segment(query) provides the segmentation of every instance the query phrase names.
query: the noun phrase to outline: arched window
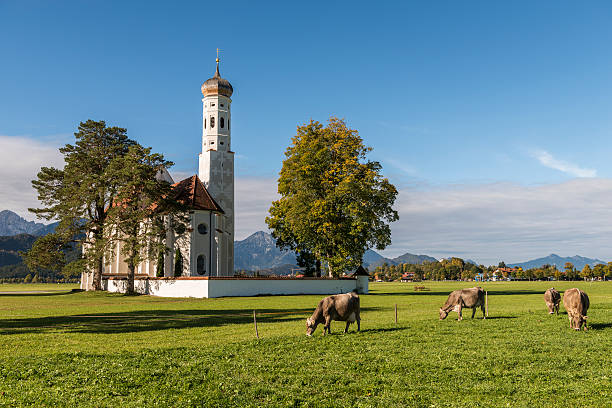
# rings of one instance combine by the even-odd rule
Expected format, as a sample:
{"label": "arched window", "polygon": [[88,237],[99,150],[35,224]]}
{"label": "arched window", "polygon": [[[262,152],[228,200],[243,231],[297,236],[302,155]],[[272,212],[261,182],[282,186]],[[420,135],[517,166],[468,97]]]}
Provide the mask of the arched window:
{"label": "arched window", "polygon": [[206,130],[206,118],[204,118],[204,127]]}
{"label": "arched window", "polygon": [[224,117],[220,117],[220,127],[223,128],[224,128]]}
{"label": "arched window", "polygon": [[230,129],[230,120],[228,117],[228,126],[227,127],[229,131]]}
{"label": "arched window", "polygon": [[206,259],[204,255],[200,255],[197,257],[197,261],[196,270],[198,275],[204,275],[206,272]]}
{"label": "arched window", "polygon": [[215,126],[215,118],[216,117],[212,116],[210,118],[210,124],[211,128],[214,128]]}
{"label": "arched window", "polygon": [[208,228],[206,224],[204,223],[200,223],[197,227],[199,233],[203,235],[208,233]]}

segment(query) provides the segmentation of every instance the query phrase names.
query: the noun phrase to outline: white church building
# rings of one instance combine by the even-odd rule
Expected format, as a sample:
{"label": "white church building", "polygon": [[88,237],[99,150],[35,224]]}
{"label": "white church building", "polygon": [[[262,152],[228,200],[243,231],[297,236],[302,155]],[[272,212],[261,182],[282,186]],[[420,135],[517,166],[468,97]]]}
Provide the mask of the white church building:
{"label": "white church building", "polygon": [[[151,260],[140,263],[136,272],[135,288],[138,293],[160,296],[189,297],[253,296],[264,294],[320,294],[348,292],[355,289],[362,293],[367,293],[368,283],[367,276],[336,279],[292,278],[234,278],[234,153],[231,148],[231,108],[233,89],[230,82],[220,76],[218,57],[215,74],[203,83],[201,89],[203,97],[202,150],[199,156],[199,173],[175,183],[167,171],[159,176],[173,185],[176,199],[189,207],[189,224],[183,234],[178,235],[171,231],[166,234],[165,244],[168,250],[164,255],[163,271],[158,271],[158,260]],[[113,292],[125,292],[128,268],[118,243],[106,260],[102,281],[104,289]],[[91,289],[92,275],[84,271],[81,282],[81,289]],[[179,274],[175,274],[177,248],[182,259],[182,269]]]}

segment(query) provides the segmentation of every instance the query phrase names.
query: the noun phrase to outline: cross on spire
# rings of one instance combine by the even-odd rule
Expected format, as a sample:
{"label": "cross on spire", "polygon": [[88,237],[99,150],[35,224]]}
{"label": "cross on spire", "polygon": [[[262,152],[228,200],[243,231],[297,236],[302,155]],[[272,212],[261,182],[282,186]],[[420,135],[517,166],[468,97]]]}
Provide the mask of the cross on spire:
{"label": "cross on spire", "polygon": [[220,49],[218,48],[216,48],[217,57],[216,58],[216,62],[219,63],[219,53]]}

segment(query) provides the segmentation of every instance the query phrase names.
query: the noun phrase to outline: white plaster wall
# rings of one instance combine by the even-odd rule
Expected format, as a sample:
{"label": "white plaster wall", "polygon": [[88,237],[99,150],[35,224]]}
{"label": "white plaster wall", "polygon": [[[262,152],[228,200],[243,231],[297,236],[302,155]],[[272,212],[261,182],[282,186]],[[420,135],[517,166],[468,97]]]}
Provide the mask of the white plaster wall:
{"label": "white plaster wall", "polygon": [[[329,279],[280,279],[276,280],[268,279],[230,279],[226,280],[204,279],[135,279],[135,289],[137,293],[165,297],[183,297],[206,298],[251,296],[264,295],[282,295],[315,294],[327,295],[349,292],[357,288],[360,294],[368,293],[367,278],[366,276],[365,286],[358,287],[358,280],[350,279],[333,280]],[[103,288],[109,292],[124,293],[126,286],[126,279],[103,279]]]}
{"label": "white plaster wall", "polygon": [[[183,297],[208,298],[208,288],[209,280],[202,279],[200,280],[171,279],[159,280],[135,279],[135,288],[136,292],[141,294],[158,296],[163,297]],[[127,281],[124,279],[105,279],[103,282],[103,288],[109,292],[118,293],[124,293],[126,288]]]}
{"label": "white plaster wall", "polygon": [[319,279],[286,279],[272,280],[264,279],[260,280],[254,279],[229,279],[227,280],[209,280],[208,297],[212,298],[223,297],[269,295],[321,294],[330,294],[347,293],[357,288],[357,281],[350,279],[335,280]]}

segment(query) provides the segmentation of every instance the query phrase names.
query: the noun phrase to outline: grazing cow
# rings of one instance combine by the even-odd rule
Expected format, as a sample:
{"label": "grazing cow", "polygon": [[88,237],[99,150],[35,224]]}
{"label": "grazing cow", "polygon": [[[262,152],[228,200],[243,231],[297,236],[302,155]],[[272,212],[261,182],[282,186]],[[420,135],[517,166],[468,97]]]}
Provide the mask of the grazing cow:
{"label": "grazing cow", "polygon": [[330,325],[332,320],[341,321],[346,321],[345,334],[348,330],[349,324],[356,321],[357,323],[357,331],[360,331],[360,306],[359,297],[355,291],[348,293],[329,296],[321,300],[312,315],[306,320],[307,336],[311,336],[318,324],[324,323],[324,329],[323,336],[327,332],[331,335],[331,329]]}
{"label": "grazing cow", "polygon": [[477,287],[459,290],[456,290],[451,293],[443,307],[439,309],[440,321],[446,318],[450,311],[457,311],[459,316],[458,320],[462,321],[462,308],[472,308],[472,317],[473,319],[476,312],[476,308],[480,305],[483,315],[483,319],[485,319],[485,294],[482,288]]}
{"label": "grazing cow", "polygon": [[564,292],[563,299],[564,306],[567,312],[570,323],[570,327],[576,330],[580,330],[584,324],[584,330],[587,331],[586,319],[587,321],[587,311],[590,305],[588,295],[584,292],[576,288],[572,288]]}
{"label": "grazing cow", "polygon": [[547,290],[544,295],[544,298],[550,314],[556,313],[558,316],[559,312],[559,306],[561,299],[559,292],[553,287]]}

